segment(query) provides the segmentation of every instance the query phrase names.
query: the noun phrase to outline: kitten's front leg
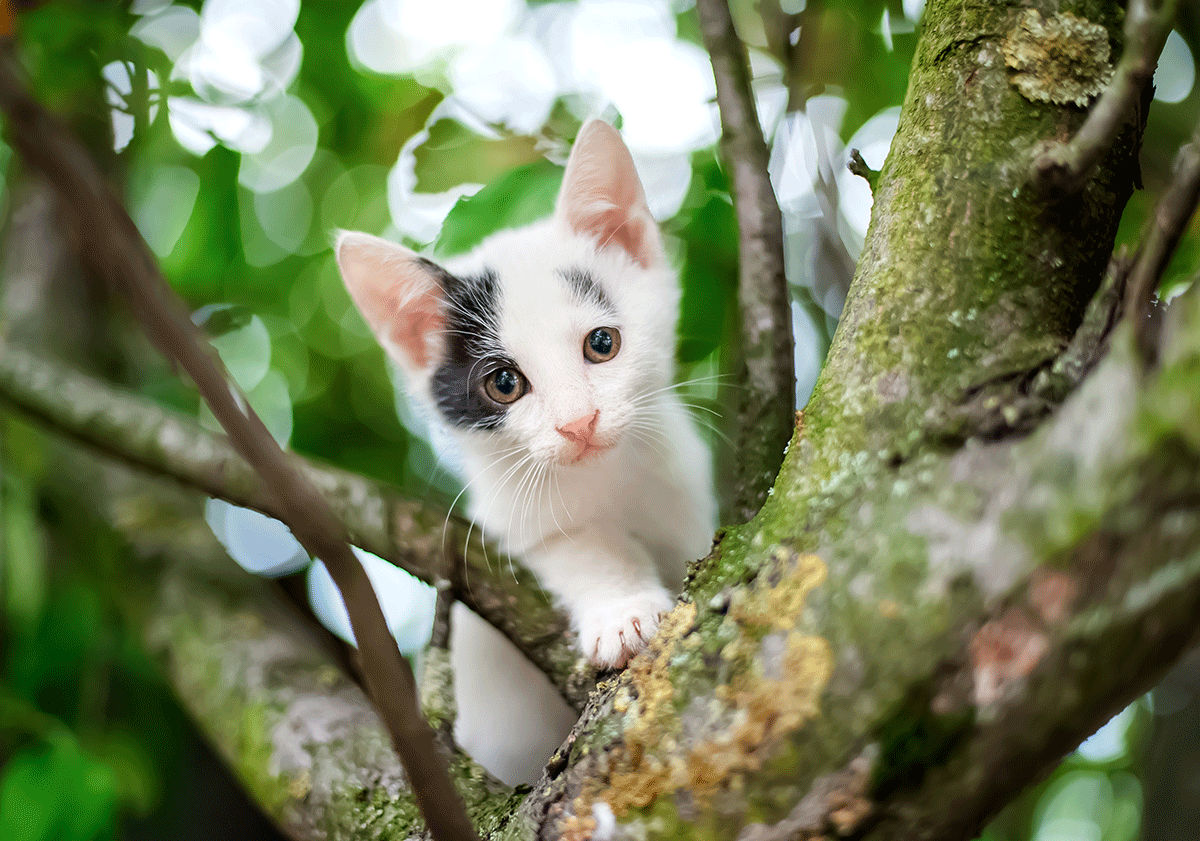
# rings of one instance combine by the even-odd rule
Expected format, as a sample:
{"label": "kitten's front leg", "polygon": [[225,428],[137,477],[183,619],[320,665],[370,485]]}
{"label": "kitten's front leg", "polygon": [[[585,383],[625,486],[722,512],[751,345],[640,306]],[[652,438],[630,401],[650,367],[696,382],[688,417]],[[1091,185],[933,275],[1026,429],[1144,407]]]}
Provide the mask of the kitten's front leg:
{"label": "kitten's front leg", "polygon": [[581,650],[597,667],[620,668],[647,643],[656,631],[661,614],[673,607],[674,598],[662,584],[650,555],[640,543],[625,536],[587,531],[526,551],[525,561],[568,614],[578,635]]}

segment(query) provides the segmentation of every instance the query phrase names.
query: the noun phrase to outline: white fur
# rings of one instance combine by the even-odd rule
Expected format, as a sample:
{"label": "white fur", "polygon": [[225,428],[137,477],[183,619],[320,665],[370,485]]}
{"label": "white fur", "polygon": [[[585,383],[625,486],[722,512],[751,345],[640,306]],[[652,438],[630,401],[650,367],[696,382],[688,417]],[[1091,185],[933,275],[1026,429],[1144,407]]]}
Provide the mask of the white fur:
{"label": "white fur", "polygon": [[[468,274],[487,266],[501,278],[500,332],[506,348],[531,383],[531,392],[511,406],[503,426],[493,433],[449,428],[469,480],[470,517],[507,552],[521,557],[573,619],[582,652],[604,666],[620,665],[653,633],[660,612],[670,607],[688,561],[706,554],[716,522],[709,455],[671,384],[679,291],[675,275],[663,266],[643,270],[618,249],[597,250],[594,243],[553,220],[495,235],[465,259],[447,265],[450,272]],[[602,309],[578,300],[556,271],[573,267],[585,269],[600,281],[619,313],[622,342],[618,355],[604,364],[589,363],[581,353],[584,336],[607,321]],[[596,439],[613,447],[580,463],[569,462],[576,448],[555,428],[599,409]],[[416,387],[428,389],[428,377]]]}
{"label": "white fur", "polygon": [[[672,385],[678,282],[667,269],[641,269],[617,251],[600,251],[553,220],[493,237],[471,255],[446,267],[466,274],[488,265],[502,280],[501,332],[507,349],[532,383],[532,391],[513,405],[501,430],[483,433],[440,424],[439,436],[451,442],[468,486],[470,518],[504,550],[522,559],[570,616],[583,653],[604,666],[622,665],[654,633],[661,613],[671,607],[688,561],[706,555],[716,523],[709,452]],[[524,658],[490,629],[467,626],[457,631],[454,657],[459,716],[455,735],[462,746],[508,783],[532,780],[573,719],[569,709]],[[585,267],[602,280],[622,319],[620,352],[609,362],[593,365],[582,358],[582,337],[604,323],[599,313],[575,300],[555,269]],[[599,407],[598,437],[616,441],[610,450],[580,464],[564,463],[574,449],[554,428]],[[427,375],[410,380],[410,386],[429,403]]]}

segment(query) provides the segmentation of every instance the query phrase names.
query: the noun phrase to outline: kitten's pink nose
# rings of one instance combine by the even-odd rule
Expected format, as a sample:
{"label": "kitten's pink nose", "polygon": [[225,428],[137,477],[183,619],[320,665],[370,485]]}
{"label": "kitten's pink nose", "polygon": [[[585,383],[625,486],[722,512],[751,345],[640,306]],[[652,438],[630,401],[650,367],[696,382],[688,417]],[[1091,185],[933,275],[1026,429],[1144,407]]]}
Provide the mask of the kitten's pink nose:
{"label": "kitten's pink nose", "polygon": [[590,443],[598,421],[599,410],[597,409],[592,414],[580,417],[562,426],[555,427],[557,431],[565,438],[586,448]]}

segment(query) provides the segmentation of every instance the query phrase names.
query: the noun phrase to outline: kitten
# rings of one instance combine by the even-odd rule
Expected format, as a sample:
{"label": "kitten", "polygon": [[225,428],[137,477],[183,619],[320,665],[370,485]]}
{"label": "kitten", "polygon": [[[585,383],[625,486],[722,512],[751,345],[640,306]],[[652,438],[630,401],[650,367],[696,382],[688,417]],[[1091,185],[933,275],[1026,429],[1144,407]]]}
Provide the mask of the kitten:
{"label": "kitten", "polygon": [[583,127],[569,160],[555,212],[551,219],[493,235],[470,254],[438,266],[403,247],[362,233],[342,233],[336,255],[348,290],[382,344],[400,364],[411,396],[426,406],[457,447],[469,486],[471,516],[505,552],[521,557],[570,616],[583,653],[599,667],[622,667],[654,633],[660,613],[670,608],[688,560],[706,555],[716,523],[709,454],[672,385],[679,285],[667,261],[629,152],[613,127],[594,120]]}
{"label": "kitten", "polygon": [[[439,266],[403,247],[366,234],[342,232],[336,244],[337,259],[348,290],[377,338],[401,367],[409,394],[453,447],[468,487],[470,516],[501,549],[522,559],[570,618],[582,653],[600,668],[620,668],[649,641],[681,585],[686,563],[707,553],[716,523],[710,456],[672,385],[680,284],[667,261],[630,154],[614,128],[594,120],[583,127],[570,156],[554,214],[547,220],[493,235],[471,253]],[[471,693],[459,687],[458,697],[469,703]]]}

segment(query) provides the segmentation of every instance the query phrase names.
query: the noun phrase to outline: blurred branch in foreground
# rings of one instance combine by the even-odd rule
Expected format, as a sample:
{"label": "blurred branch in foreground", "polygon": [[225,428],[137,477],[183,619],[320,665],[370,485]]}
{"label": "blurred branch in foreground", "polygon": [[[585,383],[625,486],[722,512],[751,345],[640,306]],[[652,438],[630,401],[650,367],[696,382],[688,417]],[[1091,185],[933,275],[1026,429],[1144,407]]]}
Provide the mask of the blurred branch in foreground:
{"label": "blurred branch in foreground", "polygon": [[309,553],[324,560],[342,593],[363,660],[366,683],[404,765],[431,832],[437,839],[472,839],[476,835],[435,744],[431,729],[421,716],[412,669],[396,647],[367,576],[344,538],[345,531],[320,494],[288,460],[258,417],[233,387],[216,359],[161,276],[147,245],[79,143],[24,90],[13,53],[6,45],[0,52],[0,104],[8,118],[8,135],[23,158],[42,172],[63,199],[62,207],[78,239],[81,255],[102,278],[123,294],[155,346],[187,371],[234,445],[261,476],[293,533]]}

